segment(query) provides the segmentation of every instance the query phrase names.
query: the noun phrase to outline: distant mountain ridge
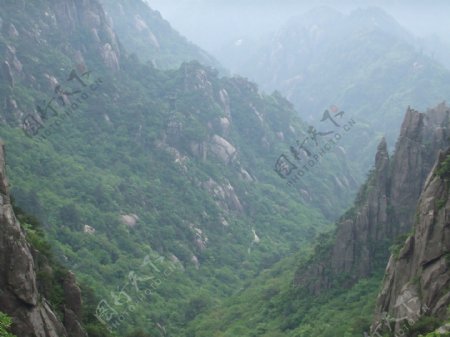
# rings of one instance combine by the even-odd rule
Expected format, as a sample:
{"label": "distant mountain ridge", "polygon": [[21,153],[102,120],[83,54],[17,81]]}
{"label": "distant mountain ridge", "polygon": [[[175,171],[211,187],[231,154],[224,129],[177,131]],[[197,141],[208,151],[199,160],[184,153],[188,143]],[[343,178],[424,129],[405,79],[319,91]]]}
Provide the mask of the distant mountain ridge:
{"label": "distant mountain ridge", "polygon": [[[352,113],[360,122],[357,132],[354,132],[351,140],[344,142],[351,159],[360,163],[358,179],[365,167],[369,166],[381,135],[385,136],[389,144],[393,144],[398,135],[404,111],[408,105],[424,110],[440,101],[448,100],[450,89],[450,72],[415,47],[415,38],[397,23],[394,19],[378,8],[359,9],[345,15],[333,9],[321,7],[313,10],[302,16],[294,18],[281,29],[270,37],[263,40],[260,48],[247,49],[241,46],[229,47],[231,56],[235,50],[242,49],[241,58],[247,59],[238,66],[230,66],[234,71],[242,74],[257,82],[265,91],[278,90],[293,102],[304,120],[311,123],[319,119],[324,110],[332,104]],[[226,65],[227,54],[224,48],[224,64]]]}
{"label": "distant mountain ridge", "polygon": [[163,18],[159,12],[152,10],[147,2],[140,0],[124,1],[100,0],[107,14],[112,20],[113,29],[121,36],[121,41],[128,52],[135,53],[143,61],[150,61],[155,67],[163,69],[174,68],[178,68],[183,62],[196,61],[207,66],[212,66],[221,70],[224,68],[213,57],[189,41],[172,28],[170,24]]}
{"label": "distant mountain ridge", "polygon": [[[289,188],[273,169],[276,159],[307,132],[307,126],[297,117],[292,105],[279,94],[268,95],[260,92],[255,84],[241,77],[220,77],[217,70],[194,61],[182,64],[178,69],[162,70],[128,52],[113,24],[98,1],[38,1],[32,2],[0,2],[9,16],[2,15],[0,41],[1,72],[0,85],[0,135],[7,145],[13,194],[19,207],[40,219],[56,254],[64,264],[89,286],[95,289],[100,299],[88,306],[104,313],[100,304],[113,308],[104,321],[110,329],[123,336],[134,335],[141,330],[158,337],[165,332],[182,337],[187,323],[222,299],[237,291],[245,281],[312,239],[328,226],[328,220],[349,203],[355,184],[344,161],[336,165],[333,160],[344,153],[330,153],[326,161],[296,188]],[[162,276],[170,268],[170,277]],[[88,333],[98,328],[88,326]],[[119,320],[126,313],[129,319]],[[123,3],[132,8],[135,3]]]}

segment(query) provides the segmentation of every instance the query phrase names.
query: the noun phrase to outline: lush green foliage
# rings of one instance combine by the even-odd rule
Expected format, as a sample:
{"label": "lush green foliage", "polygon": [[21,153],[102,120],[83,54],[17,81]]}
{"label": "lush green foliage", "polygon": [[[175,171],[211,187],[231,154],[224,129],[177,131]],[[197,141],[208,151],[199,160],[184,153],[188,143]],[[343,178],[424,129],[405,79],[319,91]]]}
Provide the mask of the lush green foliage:
{"label": "lush green foliage", "polygon": [[[361,281],[350,289],[339,287],[316,298],[290,286],[299,265],[310,259],[309,245],[349,203],[356,187],[342,150],[327,155],[318,167],[290,190],[273,169],[276,158],[306,133],[306,125],[297,118],[293,106],[277,93],[270,95],[260,93],[255,85],[242,78],[219,78],[217,72],[196,63],[185,63],[178,69],[162,71],[123,52],[117,72],[105,67],[94,38],[88,29],[80,28],[70,33],[52,28],[45,14],[49,1],[23,2],[27,10],[18,10],[13,2],[8,3],[8,23],[13,23],[24,31],[33,31],[39,26],[46,41],[24,34],[21,39],[0,35],[0,52],[14,46],[24,68],[12,88],[1,81],[0,98],[4,101],[14,100],[22,111],[34,112],[36,103],[51,97],[53,88],[47,79],[52,75],[63,84],[74,65],[72,54],[81,49],[92,77],[103,79],[100,88],[69,117],[50,119],[38,137],[28,139],[18,127],[17,111],[4,111],[0,134],[6,144],[8,169],[14,195],[18,205],[44,223],[16,210],[34,248],[41,253],[38,264],[53,263],[53,273],[42,272],[38,275],[41,290],[58,312],[63,304],[61,281],[67,271],[57,261],[74,270],[83,285],[85,324],[90,337],[106,337],[110,333],[94,318],[100,300],[106,300],[122,318],[113,333],[119,336],[219,336],[359,336],[368,326],[381,275]],[[238,151],[225,160],[211,149],[220,134]],[[326,254],[332,236],[320,236],[315,254]],[[193,50],[162,37],[161,43],[174,43],[178,56]],[[181,61],[162,54],[158,56],[170,67]],[[130,44],[139,43],[128,31],[124,37]],[[136,225],[123,220],[123,215],[137,219]],[[133,47],[138,51],[149,46],[138,44]],[[221,123],[225,117],[231,123],[227,128]],[[45,231],[53,250],[42,235]],[[164,52],[175,54],[169,45]],[[304,255],[294,254],[301,249]]]}
{"label": "lush green foliage", "polygon": [[433,332],[429,333],[425,335],[419,335],[419,337],[450,337],[450,333],[446,333],[442,334],[437,332]]}
{"label": "lush green foliage", "polygon": [[[415,47],[408,32],[390,16],[378,8],[359,9],[347,14],[343,14],[330,8],[315,8],[310,12],[289,21],[282,29],[265,39],[260,47],[248,49],[248,53],[240,59],[239,72],[254,80],[266,90],[280,90],[294,103],[302,117],[319,121],[324,110],[332,104],[337,105],[354,118],[357,124],[349,139],[343,140],[342,144],[348,155],[355,163],[358,169],[353,174],[361,178],[372,161],[380,135],[386,136],[389,146],[393,145],[399,132],[406,108],[410,106],[421,111],[449,99],[450,85],[450,72],[444,67]],[[225,51],[222,59],[225,65],[230,58]],[[320,27],[320,34],[314,29],[309,27]],[[230,53],[236,52],[230,48]]]}
{"label": "lush green foliage", "polygon": [[306,250],[302,255],[294,255],[284,260],[269,270],[264,270],[254,281],[250,282],[234,296],[209,312],[201,315],[189,326],[186,336],[204,337],[213,335],[223,337],[228,336],[287,336],[298,337],[321,336],[338,336],[359,337],[369,330],[377,294],[381,278],[381,273],[370,279],[362,280],[351,289],[337,288],[318,297],[313,295],[302,292],[292,286],[293,275],[298,265],[307,260],[305,256],[310,255]]}
{"label": "lush green foliage", "polygon": [[207,66],[213,66],[217,68],[222,68],[214,58],[182,36],[170,26],[169,22],[163,19],[159,13],[150,9],[144,1],[140,0],[127,1],[125,0],[100,0],[108,14],[113,19],[115,31],[119,34],[121,40],[128,52],[135,53],[139,58],[145,62],[151,62],[155,67],[164,69],[173,68],[178,68],[182,63],[194,60],[198,61]]}
{"label": "lush green foliage", "polygon": [[0,337],[16,337],[16,336],[8,332],[9,329],[12,323],[12,321],[10,317],[9,317],[5,314],[1,312],[0,313]]}
{"label": "lush green foliage", "polygon": [[[36,103],[53,96],[46,74],[53,76],[63,84],[71,87],[65,80],[73,67],[68,45],[84,51],[88,69],[92,71],[89,82],[102,77],[102,86],[68,118],[52,117],[36,138],[27,138],[18,127],[14,112],[6,111],[4,117],[9,123],[0,126],[0,134],[6,144],[8,169],[13,193],[19,206],[43,222],[42,228],[35,226],[33,219],[22,219],[30,240],[48,261],[50,249],[40,234],[45,230],[58,261],[74,271],[83,284],[96,290],[98,297],[92,296],[86,301],[93,314],[100,300],[104,299],[126,318],[113,330],[120,335],[138,333],[140,329],[153,336],[164,334],[181,335],[187,323],[224,298],[233,294],[249,279],[309,242],[329,225],[322,211],[326,209],[330,218],[349,203],[352,190],[337,188],[334,173],[326,170],[333,165],[334,153],[296,189],[290,190],[272,169],[276,158],[304,133],[305,125],[297,119],[292,106],[278,94],[266,95],[260,93],[254,84],[240,78],[219,78],[216,72],[195,63],[184,64],[179,70],[162,71],[141,63],[134,57],[121,57],[121,71],[114,72],[104,67],[92,36],[83,29],[70,35],[42,24],[46,19],[42,6],[43,1],[27,5],[36,15],[31,16],[9,4],[10,21],[23,30],[39,26],[50,43],[39,43],[25,34],[19,40],[0,35],[0,47],[3,51],[13,45],[25,70],[16,80],[15,86],[0,92],[3,100],[14,99],[22,111],[34,112]],[[196,146],[210,147],[213,137],[220,134],[237,149],[237,155],[226,163],[209,149],[206,159],[191,149]],[[53,275],[41,274],[43,291],[58,308],[62,302],[58,281],[66,272],[55,267]],[[92,315],[87,327],[91,335],[101,336],[106,332],[98,327]],[[140,217],[135,226],[125,224],[120,216],[134,214]],[[218,122],[226,116],[233,122],[225,132]],[[127,305],[113,298],[125,287]],[[332,195],[342,191],[344,196],[336,202]],[[130,280],[133,275],[141,280],[135,286]],[[144,263],[146,257],[155,261],[154,266]],[[324,200],[316,209],[310,206],[318,200]],[[24,74],[33,76],[35,80],[29,82]],[[84,232],[90,226],[96,233]],[[281,131],[284,135],[284,143],[278,136]],[[345,165],[337,169],[343,173]]]}
{"label": "lush green foliage", "polygon": [[450,155],[445,158],[445,159],[440,165],[436,172],[438,175],[440,177],[444,179],[450,177]]}
{"label": "lush green foliage", "polygon": [[[50,304],[52,308],[62,321],[63,318],[65,301],[63,282],[69,270],[63,266],[56,258],[47,239],[41,224],[38,219],[28,214],[15,204],[14,198],[12,198],[12,202],[15,214],[26,234],[27,240],[35,251],[34,254],[38,289],[40,293]],[[82,293],[83,301],[83,324],[91,337],[110,337],[111,335],[99,321],[95,317],[96,306],[99,299],[94,293],[92,289],[82,285],[83,289]]]}
{"label": "lush green foliage", "polygon": [[410,329],[408,333],[414,336],[417,335],[427,333],[436,329],[441,325],[441,320],[436,317],[432,316],[422,316]]}

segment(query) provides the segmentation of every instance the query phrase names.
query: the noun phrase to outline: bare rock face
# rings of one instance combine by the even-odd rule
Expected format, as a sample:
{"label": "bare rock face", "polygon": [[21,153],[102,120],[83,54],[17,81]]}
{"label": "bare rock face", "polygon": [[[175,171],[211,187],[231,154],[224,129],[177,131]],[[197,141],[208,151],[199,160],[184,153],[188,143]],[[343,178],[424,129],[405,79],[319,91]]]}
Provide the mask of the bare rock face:
{"label": "bare rock face", "polygon": [[45,336],[54,337],[67,336],[65,329],[51,310],[45,300],[38,303],[39,294],[37,290],[35,268],[30,246],[27,242],[24,234],[14,214],[10,201],[7,178],[5,172],[4,150],[3,145],[0,150],[0,228],[0,266],[1,270],[0,287],[0,309],[12,316],[14,320],[13,331],[17,335],[26,337],[30,336]]}
{"label": "bare rock face", "polygon": [[211,142],[210,147],[213,154],[217,156],[220,160],[226,164],[229,164],[234,158],[237,152],[236,148],[225,139],[217,135],[214,135]]}
{"label": "bare rock face", "polygon": [[8,62],[8,61],[5,60],[2,64],[2,76],[6,81],[10,87],[14,87],[14,79],[12,73],[11,68]]}
{"label": "bare rock face", "polygon": [[136,14],[134,17],[134,27],[138,32],[142,34],[146,42],[158,49],[160,49],[160,44],[156,37],[148,26],[146,22],[144,21],[140,15]]}
{"label": "bare rock face", "polygon": [[70,271],[64,280],[63,286],[65,298],[64,317],[64,325],[69,333],[69,337],[87,337],[87,335],[80,323],[82,319],[82,310],[81,291],[75,280],[75,275]]}
{"label": "bare rock face", "polygon": [[55,2],[52,8],[54,8],[57,29],[63,29],[69,33],[72,33],[81,27],[91,32],[98,44],[97,48],[104,61],[105,65],[114,70],[120,69],[120,50],[117,38],[99,2],[94,0],[85,0],[81,1],[69,0],[62,2]]}
{"label": "bare rock face", "polygon": [[21,337],[87,337],[78,321],[81,317],[80,312],[80,305],[81,301],[80,294],[74,287],[75,282],[73,276],[67,283],[66,303],[68,309],[74,313],[74,319],[71,323],[80,325],[80,334],[68,334],[66,329],[49,306],[48,302],[38,293],[35,267],[32,250],[19,223],[16,218],[10,200],[8,185],[5,171],[4,148],[1,144],[0,149],[0,310],[10,315],[13,319],[12,332]]}
{"label": "bare rock face", "polygon": [[349,275],[348,285],[354,283],[357,278],[369,275],[373,268],[373,258],[375,247],[369,243],[387,236],[389,229],[387,218],[387,212],[389,181],[389,158],[386,141],[382,138],[377,151],[374,172],[358,195],[359,203],[352,212],[340,219],[333,244],[327,248],[325,255],[320,257],[304,269],[299,270],[296,275],[295,284],[300,287],[304,287],[314,294],[318,294],[327,289],[332,287],[338,275]]}
{"label": "bare rock face", "polygon": [[105,43],[101,49],[101,54],[104,62],[106,66],[107,66],[111,69],[118,71],[120,67],[119,62],[118,56],[109,43]]}
{"label": "bare rock face", "polygon": [[392,255],[386,270],[386,274],[383,287],[378,299],[375,318],[372,327],[372,333],[383,331],[383,321],[387,316],[396,322],[395,331],[405,330],[407,321],[410,325],[426,314],[441,318],[445,318],[450,300],[450,274],[448,258],[450,251],[450,206],[449,183],[450,173],[438,174],[438,170],[446,159],[450,157],[450,148],[445,153],[441,153],[433,171],[429,175],[417,207],[417,218],[414,228],[414,234],[407,239],[403,247],[397,255]]}
{"label": "bare rock face", "polygon": [[386,141],[383,139],[378,147],[375,162],[375,168],[374,175],[369,183],[371,188],[367,190],[366,201],[359,208],[356,215],[342,221],[336,235],[336,242],[333,248],[331,266],[334,274],[355,272],[359,275],[366,276],[370,274],[372,267],[372,263],[373,251],[371,251],[370,242],[374,240],[379,241],[392,233],[389,233],[387,206],[388,202],[389,176],[389,158]]}
{"label": "bare rock face", "polygon": [[9,26],[8,31],[8,36],[11,38],[15,38],[19,37],[19,33],[16,28],[14,24],[11,23]]}
{"label": "bare rock face", "polygon": [[202,183],[202,187],[210,193],[214,198],[219,208],[228,212],[234,211],[235,212],[243,212],[244,209],[233,187],[227,179],[224,184],[219,184],[211,178],[207,181]]}
{"label": "bare rock face", "polygon": [[392,165],[392,173],[391,196],[392,207],[395,212],[395,217],[398,224],[397,231],[397,235],[408,232],[410,230],[414,220],[414,210],[423,187],[424,181],[431,169],[439,150],[445,149],[448,144],[449,109],[444,103],[440,105],[424,114],[408,108],[404,121],[402,125],[399,140],[396,147],[394,159]]}
{"label": "bare rock face", "polygon": [[375,167],[367,182],[360,191],[353,209],[341,218],[338,224],[334,240],[329,246],[321,258],[316,258],[297,272],[294,283],[299,287],[303,287],[316,294],[334,286],[339,278],[345,277],[345,285],[351,286],[360,278],[370,276],[374,269],[382,267],[389,256],[388,248],[397,237],[410,231],[414,223],[415,209],[426,178],[439,151],[449,146],[449,108],[442,104],[424,114],[408,108],[394,155],[390,159],[384,138],[379,145],[375,160]]}

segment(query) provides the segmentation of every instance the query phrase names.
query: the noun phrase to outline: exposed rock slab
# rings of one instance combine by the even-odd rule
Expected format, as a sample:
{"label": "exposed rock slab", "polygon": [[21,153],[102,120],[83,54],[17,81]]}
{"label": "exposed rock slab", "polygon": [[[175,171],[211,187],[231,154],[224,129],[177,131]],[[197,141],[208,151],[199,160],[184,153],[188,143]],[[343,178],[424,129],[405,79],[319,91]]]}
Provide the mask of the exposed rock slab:
{"label": "exposed rock slab", "polygon": [[379,329],[386,313],[397,322],[395,328],[399,332],[403,327],[402,321],[415,322],[427,313],[437,317],[444,318],[447,313],[447,308],[450,303],[450,274],[448,258],[450,251],[450,217],[449,176],[444,177],[437,174],[437,169],[450,154],[449,149],[445,153],[441,153],[434,169],[429,175],[417,208],[417,218],[414,228],[414,234],[408,238],[397,256],[392,255],[387,267],[383,287],[379,295],[374,323],[372,327],[372,331]]}

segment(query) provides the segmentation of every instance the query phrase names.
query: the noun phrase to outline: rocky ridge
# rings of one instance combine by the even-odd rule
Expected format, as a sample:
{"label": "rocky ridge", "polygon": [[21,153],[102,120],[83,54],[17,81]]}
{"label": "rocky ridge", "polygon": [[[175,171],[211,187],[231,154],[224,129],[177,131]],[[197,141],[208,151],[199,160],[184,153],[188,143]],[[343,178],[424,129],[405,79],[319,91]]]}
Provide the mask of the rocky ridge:
{"label": "rocky ridge", "polygon": [[450,302],[450,294],[449,290],[450,278],[449,262],[448,258],[450,251],[450,227],[449,168],[450,148],[444,152],[441,152],[433,170],[429,175],[417,206],[416,217],[413,234],[409,236],[399,252],[392,254],[387,267],[382,289],[379,295],[375,317],[372,327],[372,335],[387,329],[387,325],[394,322],[394,333],[400,333],[411,328],[418,321],[426,315],[443,320],[447,319],[447,309]]}
{"label": "rocky ridge", "polygon": [[87,337],[80,323],[81,317],[81,295],[80,290],[75,281],[74,275],[70,272],[64,280],[64,317],[62,322],[49,303],[38,290],[37,268],[35,260],[39,252],[33,249],[27,241],[26,236],[14,213],[10,199],[8,183],[6,175],[4,153],[4,146],[0,145],[0,152],[0,276],[0,310],[10,315],[13,319],[12,332],[18,336],[23,337]]}
{"label": "rocky ridge", "polygon": [[170,23],[165,20],[158,11],[151,9],[147,3],[141,0],[125,1],[100,0],[114,29],[121,38],[121,41],[129,53],[135,53],[142,60],[151,62],[157,68],[165,69],[168,68],[178,68],[182,62],[197,60],[205,65],[222,68],[214,58],[182,36],[171,27]]}
{"label": "rocky ridge", "polygon": [[369,276],[377,269],[383,267],[389,255],[388,248],[398,236],[410,231],[413,224],[415,208],[426,178],[432,167],[433,160],[439,151],[449,146],[449,108],[443,103],[423,114],[408,107],[394,154],[390,157],[387,150],[387,145],[384,139],[380,142],[375,159],[375,167],[356,199],[355,206],[342,217],[338,223],[334,239],[320,256],[316,256],[305,266],[298,270],[294,283],[297,287],[306,288],[313,293],[317,294],[342,282],[347,286],[353,285],[358,279]]}

